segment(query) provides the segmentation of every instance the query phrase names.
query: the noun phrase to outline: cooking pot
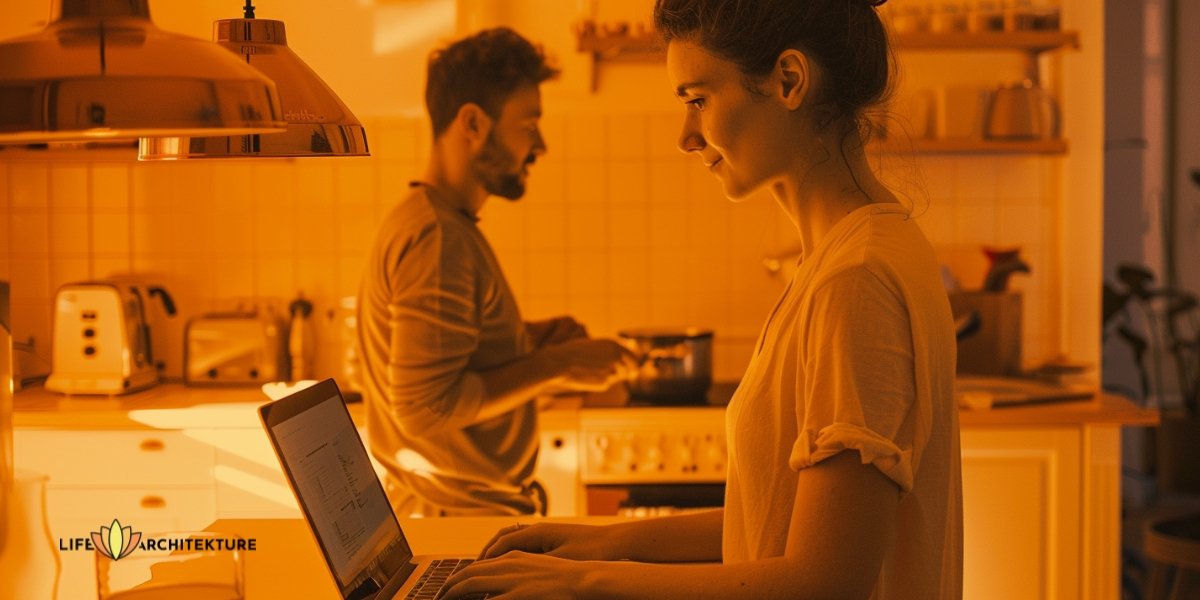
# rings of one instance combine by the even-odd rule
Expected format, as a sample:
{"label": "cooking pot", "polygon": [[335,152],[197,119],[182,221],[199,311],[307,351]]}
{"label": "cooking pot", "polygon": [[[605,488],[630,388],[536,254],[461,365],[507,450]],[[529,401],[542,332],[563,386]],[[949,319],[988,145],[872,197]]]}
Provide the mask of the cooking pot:
{"label": "cooking pot", "polygon": [[631,398],[659,404],[703,404],[707,402],[706,396],[712,381],[711,359],[713,331],[691,327],[681,328],[647,328],[629,329],[617,332],[620,340],[637,358],[639,366],[637,371],[627,382]]}

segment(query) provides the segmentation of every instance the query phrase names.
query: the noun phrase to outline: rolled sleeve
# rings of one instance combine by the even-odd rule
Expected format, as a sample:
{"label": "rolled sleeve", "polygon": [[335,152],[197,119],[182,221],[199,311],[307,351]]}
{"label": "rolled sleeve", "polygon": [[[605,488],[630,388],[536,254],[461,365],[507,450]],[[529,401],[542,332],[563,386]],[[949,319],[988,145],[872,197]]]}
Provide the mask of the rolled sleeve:
{"label": "rolled sleeve", "polygon": [[789,457],[789,466],[796,471],[810,467],[844,450],[858,450],[863,464],[871,464],[900,487],[905,492],[911,491],[913,484],[912,450],[903,450],[892,441],[864,427],[840,423],[836,423],[817,430],[807,430],[801,431]]}

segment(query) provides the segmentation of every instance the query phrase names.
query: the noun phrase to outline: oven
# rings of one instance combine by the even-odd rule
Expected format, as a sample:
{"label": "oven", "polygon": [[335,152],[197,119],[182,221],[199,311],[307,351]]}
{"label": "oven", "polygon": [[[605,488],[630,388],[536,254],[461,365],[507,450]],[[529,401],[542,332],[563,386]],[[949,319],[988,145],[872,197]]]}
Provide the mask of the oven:
{"label": "oven", "polygon": [[723,506],[727,454],[724,426],[724,407],[737,384],[715,383],[706,403],[692,406],[657,406],[647,402],[630,402],[624,396],[588,397],[574,404],[562,403],[542,413],[542,442],[538,475],[549,497],[549,516],[601,515],[654,516]]}

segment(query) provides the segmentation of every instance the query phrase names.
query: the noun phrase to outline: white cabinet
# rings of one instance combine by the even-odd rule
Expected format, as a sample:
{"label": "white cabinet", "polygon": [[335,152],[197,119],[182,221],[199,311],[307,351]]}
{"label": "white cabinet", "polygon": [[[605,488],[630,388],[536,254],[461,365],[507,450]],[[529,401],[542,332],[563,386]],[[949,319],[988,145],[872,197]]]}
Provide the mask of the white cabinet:
{"label": "white cabinet", "polygon": [[216,450],[216,466],[214,472],[217,513],[218,518],[302,518],[299,507],[282,471],[278,460],[264,431],[260,428],[193,430],[195,435],[212,443]]}
{"label": "white cabinet", "polygon": [[1119,426],[1077,426],[967,429],[961,430],[964,507],[964,599],[1084,600],[1119,597]]}
{"label": "white cabinet", "polygon": [[46,512],[55,545],[61,540],[67,545],[59,550],[62,566],[59,578],[59,600],[96,598],[94,555],[85,549],[70,549],[70,539],[90,537],[90,533],[110,524],[114,519],[143,533],[204,529],[216,517],[212,480],[214,457],[213,448],[178,431],[110,430],[101,431],[16,429],[14,433],[14,461],[17,468],[47,474]]}

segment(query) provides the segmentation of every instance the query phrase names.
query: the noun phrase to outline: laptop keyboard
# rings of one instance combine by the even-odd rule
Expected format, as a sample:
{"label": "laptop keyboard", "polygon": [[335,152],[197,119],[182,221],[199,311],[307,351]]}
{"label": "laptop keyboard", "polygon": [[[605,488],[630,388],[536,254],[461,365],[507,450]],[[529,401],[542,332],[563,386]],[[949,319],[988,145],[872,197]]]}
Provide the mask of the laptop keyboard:
{"label": "laptop keyboard", "polygon": [[432,561],[428,567],[419,577],[411,591],[406,595],[405,600],[423,600],[436,598],[445,583],[450,576],[472,563],[473,559],[452,559],[439,559]]}

